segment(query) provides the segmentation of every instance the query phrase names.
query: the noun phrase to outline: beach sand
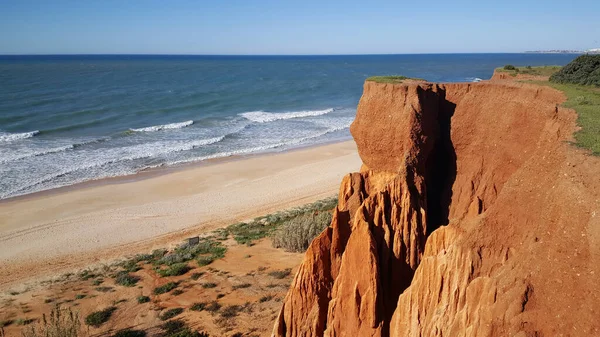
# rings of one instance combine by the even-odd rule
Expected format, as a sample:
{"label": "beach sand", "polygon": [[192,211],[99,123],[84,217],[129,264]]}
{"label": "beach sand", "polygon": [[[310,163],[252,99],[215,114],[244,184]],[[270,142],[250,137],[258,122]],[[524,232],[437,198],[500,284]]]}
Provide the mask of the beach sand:
{"label": "beach sand", "polygon": [[339,182],[345,174],[359,169],[361,163],[354,141],[337,143],[274,154],[267,154],[190,166],[138,179],[111,180],[47,192],[0,202],[0,287],[4,288],[24,281],[48,277],[94,264],[102,263],[131,254],[144,252],[178,242],[188,236],[287,208],[301,205],[338,194]]}

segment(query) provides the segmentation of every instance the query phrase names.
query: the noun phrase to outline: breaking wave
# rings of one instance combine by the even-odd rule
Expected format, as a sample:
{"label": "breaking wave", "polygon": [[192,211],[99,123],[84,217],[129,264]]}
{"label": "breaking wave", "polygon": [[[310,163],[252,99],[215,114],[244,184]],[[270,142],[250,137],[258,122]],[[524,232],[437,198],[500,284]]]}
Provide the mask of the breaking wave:
{"label": "breaking wave", "polygon": [[241,116],[251,121],[259,123],[264,123],[273,121],[290,119],[297,118],[310,117],[324,115],[334,111],[331,107],[330,109],[321,110],[317,110],[299,111],[293,112],[275,113],[260,111],[247,112],[239,114]]}
{"label": "breaking wave", "polygon": [[10,142],[23,139],[31,138],[40,133],[39,129],[34,131],[22,133],[0,133],[0,142]]}
{"label": "breaking wave", "polygon": [[153,126],[141,128],[131,128],[130,131],[137,132],[152,132],[170,129],[180,129],[191,125],[195,122],[192,119],[188,121],[175,123],[160,125]]}

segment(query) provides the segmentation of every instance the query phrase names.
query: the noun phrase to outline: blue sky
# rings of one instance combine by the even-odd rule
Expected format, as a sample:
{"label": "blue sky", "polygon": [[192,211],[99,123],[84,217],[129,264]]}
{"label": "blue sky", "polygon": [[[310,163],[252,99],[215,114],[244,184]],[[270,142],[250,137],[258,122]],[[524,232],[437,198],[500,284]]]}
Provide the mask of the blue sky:
{"label": "blue sky", "polygon": [[341,54],[406,53],[497,52],[515,52],[545,49],[577,49],[600,48],[600,0],[549,1],[512,0],[496,1],[481,0],[477,1],[420,1],[254,0],[145,1],[109,0],[82,1],[44,0],[0,0],[0,54]]}

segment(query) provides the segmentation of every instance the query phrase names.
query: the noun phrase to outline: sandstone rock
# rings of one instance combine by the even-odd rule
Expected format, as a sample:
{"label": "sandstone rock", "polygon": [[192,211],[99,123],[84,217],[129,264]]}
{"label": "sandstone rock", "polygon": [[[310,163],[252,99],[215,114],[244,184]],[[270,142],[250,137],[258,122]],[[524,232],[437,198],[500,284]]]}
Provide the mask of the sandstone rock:
{"label": "sandstone rock", "polygon": [[[599,159],[589,157],[566,144],[575,128],[575,116],[572,111],[556,107],[565,99],[560,93],[549,88],[506,81],[451,84],[414,83],[398,84],[366,83],[351,130],[364,164],[359,172],[347,175],[340,186],[339,201],[330,227],[313,241],[286,297],[273,331],[273,336],[542,336],[565,335],[584,336],[600,334],[597,316],[600,311],[600,269],[600,221],[592,215],[599,206],[600,183],[594,174],[600,169]],[[580,182],[565,179],[565,171],[579,178]],[[572,207],[573,200],[578,200],[577,207]],[[564,162],[582,164],[575,167]]]}

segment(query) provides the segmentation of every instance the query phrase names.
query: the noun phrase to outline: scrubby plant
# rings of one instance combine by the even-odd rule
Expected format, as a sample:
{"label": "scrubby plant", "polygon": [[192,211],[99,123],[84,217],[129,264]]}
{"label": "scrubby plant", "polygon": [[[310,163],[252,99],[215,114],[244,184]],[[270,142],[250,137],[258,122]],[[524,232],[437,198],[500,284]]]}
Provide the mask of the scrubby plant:
{"label": "scrubby plant", "polygon": [[66,309],[58,307],[54,307],[48,316],[44,314],[40,322],[22,331],[22,337],[76,337],[79,335],[81,324],[78,313],[74,312],[70,309]]}
{"label": "scrubby plant", "polygon": [[514,71],[518,69],[513,65],[509,64],[508,64],[503,67],[504,70]]}
{"label": "scrubby plant", "polygon": [[243,307],[239,305],[230,305],[222,309],[219,316],[229,318],[233,317],[238,316],[239,312],[244,309],[243,308]]}
{"label": "scrubby plant", "polygon": [[146,303],[151,301],[150,297],[146,296],[138,296],[137,299],[137,303],[139,304],[141,304]]}
{"label": "scrubby plant", "polygon": [[221,306],[221,304],[216,301],[212,301],[206,305],[205,310],[209,311],[210,312],[214,313],[220,310]]}
{"label": "scrubby plant", "polygon": [[337,204],[337,198],[333,197],[317,201],[313,203],[299,207],[256,218],[249,222],[242,222],[231,225],[226,228],[232,235],[237,242],[241,244],[251,245],[255,241],[264,238],[273,234],[280,226],[294,218],[306,214],[310,214],[315,212],[328,211],[333,209]]}
{"label": "scrubby plant", "polygon": [[157,295],[167,293],[176,288],[179,285],[175,282],[170,282],[155,288],[153,293]]}
{"label": "scrubby plant", "polygon": [[277,279],[282,279],[290,275],[291,273],[291,269],[287,268],[288,269],[280,270],[275,270],[268,273],[268,275]]}
{"label": "scrubby plant", "polygon": [[132,275],[127,271],[121,271],[116,275],[115,279],[115,283],[126,287],[131,287],[135,286],[140,279],[138,276]]}
{"label": "scrubby plant", "polygon": [[94,312],[86,316],[85,323],[90,326],[97,327],[101,326],[103,324],[109,320],[112,315],[112,314],[117,308],[113,306],[107,308],[103,310]]}
{"label": "scrubby plant", "polygon": [[600,86],[600,55],[589,55],[585,54],[578,57],[550,77],[551,82],[566,84],[570,84],[589,85]]}
{"label": "scrubby plant", "polygon": [[212,282],[208,282],[203,284],[202,283],[202,287],[206,289],[213,288],[214,288],[218,285],[217,284]]}
{"label": "scrubby plant", "polygon": [[84,294],[77,294],[75,297],[75,299],[82,299],[86,297],[88,295]]}
{"label": "scrubby plant", "polygon": [[203,274],[204,276],[204,272],[201,272],[197,273],[193,273],[190,278],[193,280],[198,280]]}
{"label": "scrubby plant", "polygon": [[159,315],[159,318],[164,321],[168,320],[182,313],[185,310],[182,308],[171,308],[164,312],[163,314]]}
{"label": "scrubby plant", "polygon": [[206,308],[207,304],[206,302],[195,302],[190,308],[190,310],[195,311],[202,311]]}
{"label": "scrubby plant", "polygon": [[176,289],[174,290],[173,290],[171,294],[174,296],[176,296],[180,295],[184,293],[184,291],[180,289]]}
{"label": "scrubby plant", "polygon": [[144,337],[147,335],[145,331],[141,330],[129,329],[124,329],[126,330],[121,330],[116,333],[111,336],[113,337]]}
{"label": "scrubby plant", "polygon": [[272,242],[274,247],[278,248],[282,248],[287,251],[300,252],[304,252],[308,247],[314,238],[320,234],[331,223],[332,215],[328,212],[316,212],[309,214],[305,214],[292,219],[283,224],[277,232],[273,235]]}
{"label": "scrubby plant", "polygon": [[262,296],[259,300],[260,303],[262,303],[270,301],[272,298],[273,300],[273,295],[265,295],[267,296]]}
{"label": "scrubby plant", "polygon": [[187,263],[183,262],[184,263],[175,263],[170,265],[165,269],[158,269],[157,272],[161,277],[176,276],[183,275],[188,272],[191,268],[189,267]]}
{"label": "scrubby plant", "polygon": [[251,287],[253,285],[249,283],[244,283],[237,285],[233,285],[232,288],[234,290],[245,288]]}

